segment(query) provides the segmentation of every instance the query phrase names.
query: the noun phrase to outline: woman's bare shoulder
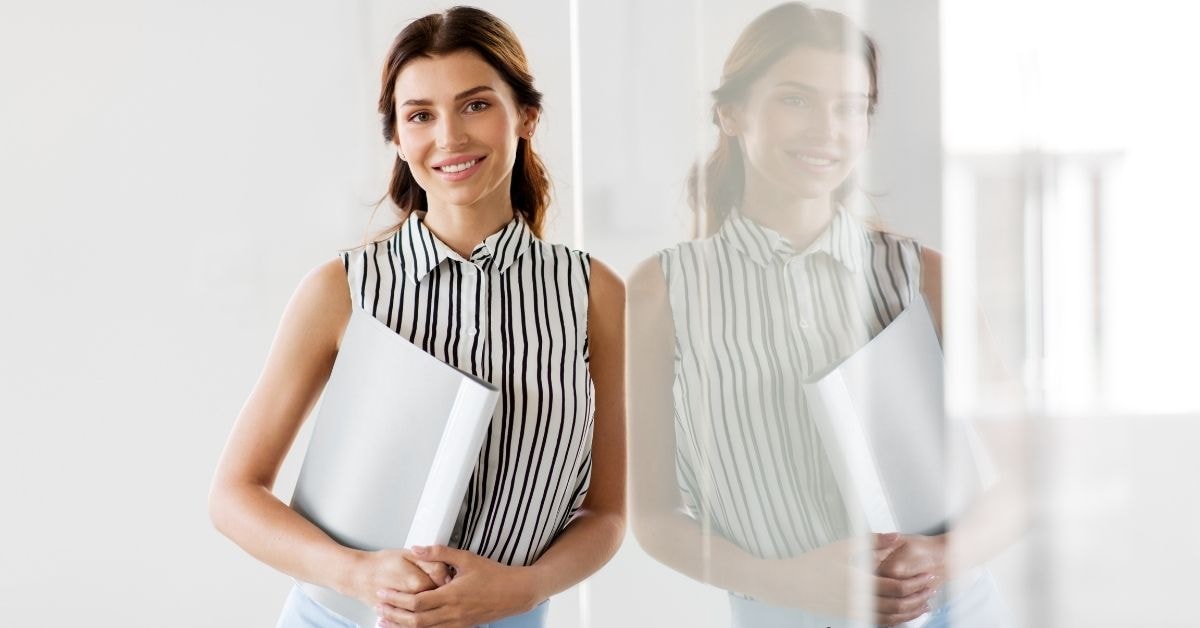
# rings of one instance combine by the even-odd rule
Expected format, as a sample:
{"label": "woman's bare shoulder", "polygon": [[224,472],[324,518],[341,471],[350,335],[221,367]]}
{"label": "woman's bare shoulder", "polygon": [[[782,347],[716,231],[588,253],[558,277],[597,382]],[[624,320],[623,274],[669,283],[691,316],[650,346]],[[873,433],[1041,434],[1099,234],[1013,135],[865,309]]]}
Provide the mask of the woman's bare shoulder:
{"label": "woman's bare shoulder", "polygon": [[646,258],[637,265],[630,275],[628,283],[629,297],[631,301],[635,301],[640,303],[665,301],[667,291],[661,253]]}
{"label": "woman's bare shoulder", "polygon": [[625,283],[613,269],[595,257],[589,256],[590,272],[588,295],[589,302],[588,315],[591,322],[588,327],[593,327],[595,322],[600,319],[622,323],[624,316],[626,295]]}
{"label": "woman's bare shoulder", "polygon": [[300,281],[287,307],[285,316],[297,332],[312,334],[337,348],[351,312],[351,300],[345,264],[341,256],[320,263],[308,272]]}

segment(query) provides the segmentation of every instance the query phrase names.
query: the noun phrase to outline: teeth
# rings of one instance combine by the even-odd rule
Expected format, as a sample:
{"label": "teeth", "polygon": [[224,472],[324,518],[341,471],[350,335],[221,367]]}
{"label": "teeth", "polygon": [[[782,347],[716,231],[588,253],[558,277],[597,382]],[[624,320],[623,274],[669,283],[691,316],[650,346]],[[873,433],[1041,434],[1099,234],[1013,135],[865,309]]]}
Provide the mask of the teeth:
{"label": "teeth", "polygon": [[814,166],[823,167],[831,165],[833,161],[829,159],[813,157],[802,154],[798,156],[801,161]]}
{"label": "teeth", "polygon": [[467,169],[474,165],[478,161],[478,159],[458,164],[443,166],[441,170],[447,173],[456,173]]}

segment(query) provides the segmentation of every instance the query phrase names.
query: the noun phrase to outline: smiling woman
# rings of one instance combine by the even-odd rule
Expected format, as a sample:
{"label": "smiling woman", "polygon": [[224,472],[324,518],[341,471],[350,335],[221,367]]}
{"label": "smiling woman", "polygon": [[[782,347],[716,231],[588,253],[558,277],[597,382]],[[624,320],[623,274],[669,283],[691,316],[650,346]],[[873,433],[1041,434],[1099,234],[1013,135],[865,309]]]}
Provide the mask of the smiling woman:
{"label": "smiling woman", "polygon": [[[833,369],[875,337],[910,305],[928,299],[935,327],[940,325],[940,254],[911,239],[864,224],[844,203],[855,167],[866,146],[878,95],[876,46],[871,38],[841,14],[790,1],[762,13],[744,29],[727,57],[712,108],[712,122],[720,129],[716,150],[690,177],[690,197],[705,238],[679,243],[644,261],[631,278],[629,350],[639,354],[629,361],[632,526],[639,542],[653,558],[693,578],[728,590],[734,627],[860,627],[901,624],[928,614],[926,626],[966,625],[991,628],[1010,625],[989,577],[971,569],[951,570],[945,557],[949,539],[972,539],[972,529],[955,521],[951,532],[930,529],[927,534],[862,534],[861,512],[847,506],[834,476],[837,460],[822,445],[801,383]],[[934,597],[942,587],[952,587],[954,596]]]}
{"label": "smiling woman", "polygon": [[[624,286],[614,273],[587,253],[539,239],[550,196],[546,171],[530,144],[542,107],[519,42],[504,23],[482,10],[460,7],[416,20],[398,35],[385,62],[379,104],[384,137],[397,153],[389,194],[401,222],[374,241],[342,252],[306,276],[288,306],[262,376],[238,418],[215,476],[209,506],[217,527],[254,556],[295,579],[324,586],[375,607],[383,625],[534,627],[544,625],[547,599],[595,572],[617,551],[624,530]],[[448,545],[363,551],[342,546],[270,494],[279,466],[327,380],[352,308],[360,308],[433,356],[496,385],[501,392]],[[298,586],[290,595],[278,624],[281,628],[354,625],[308,598]]]}
{"label": "smiling woman", "polygon": [[[537,236],[541,236],[545,213],[550,201],[550,183],[546,168],[532,147],[532,137],[542,109],[542,94],[536,89],[518,40],[503,23],[480,10],[460,7],[441,15],[428,16],[412,23],[393,44],[385,64],[378,107],[382,120],[383,137],[398,151],[388,192],[402,223],[412,211],[426,211],[430,205],[428,195],[452,190],[440,183],[459,180],[445,175],[454,174],[456,164],[491,158],[490,174],[473,183],[470,189],[511,198],[511,206],[523,216]],[[452,196],[460,205],[483,197],[456,190]]]}
{"label": "smiling woman", "polygon": [[[396,122],[392,140],[402,167],[407,169],[421,190],[458,207],[469,207],[482,203],[506,203],[512,183],[514,164],[521,144],[528,147],[534,131],[540,107],[536,104],[521,104],[510,87],[484,58],[472,50],[460,50],[437,57],[417,58],[408,64],[395,82]],[[460,86],[471,86],[461,91],[455,91]]]}

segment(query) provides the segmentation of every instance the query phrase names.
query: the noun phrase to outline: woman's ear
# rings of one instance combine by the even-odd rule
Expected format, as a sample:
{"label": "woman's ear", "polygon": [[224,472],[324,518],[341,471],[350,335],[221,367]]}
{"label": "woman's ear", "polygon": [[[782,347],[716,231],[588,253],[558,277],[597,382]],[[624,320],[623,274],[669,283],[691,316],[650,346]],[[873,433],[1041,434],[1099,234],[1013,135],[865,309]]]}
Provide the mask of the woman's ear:
{"label": "woman's ear", "polygon": [[740,133],[740,122],[739,124],[740,110],[736,105],[728,104],[717,106],[716,112],[722,133],[733,138]]}
{"label": "woman's ear", "polygon": [[408,157],[404,156],[404,146],[400,146],[400,134],[396,133],[395,136],[392,136],[391,143],[391,148],[396,150],[396,156],[400,157],[400,161],[408,161]]}
{"label": "woman's ear", "polygon": [[535,107],[526,107],[523,120],[519,133],[520,137],[531,141],[540,117],[540,111]]}

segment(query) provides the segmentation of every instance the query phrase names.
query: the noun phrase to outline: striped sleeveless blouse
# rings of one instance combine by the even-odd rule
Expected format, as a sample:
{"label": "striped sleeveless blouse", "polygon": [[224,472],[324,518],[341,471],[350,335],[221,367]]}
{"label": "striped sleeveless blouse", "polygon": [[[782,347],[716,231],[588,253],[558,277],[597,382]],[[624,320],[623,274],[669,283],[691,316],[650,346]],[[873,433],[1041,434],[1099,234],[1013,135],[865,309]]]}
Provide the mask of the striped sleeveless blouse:
{"label": "striped sleeveless blouse", "polygon": [[581,506],[590,482],[594,400],[589,368],[587,325],[590,260],[588,254],[537,239],[520,215],[476,246],[467,260],[441,241],[424,225],[424,212],[413,212],[395,233],[385,239],[341,252],[355,305],[435,357],[498,386],[501,393],[449,544],[508,565],[532,565]]}
{"label": "striped sleeveless blouse", "polygon": [[785,238],[734,210],[715,236],[683,243],[658,253],[666,281],[676,338],[673,389],[677,475],[683,503],[691,516],[748,552],[762,558],[788,558],[851,535],[851,522],[808,413],[801,382],[836,365],[877,334],[920,293],[920,246],[913,240],[868,228],[840,207],[826,230],[804,251],[796,251]]}

